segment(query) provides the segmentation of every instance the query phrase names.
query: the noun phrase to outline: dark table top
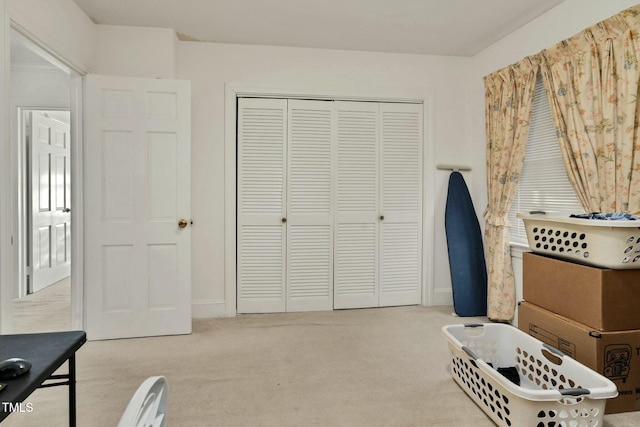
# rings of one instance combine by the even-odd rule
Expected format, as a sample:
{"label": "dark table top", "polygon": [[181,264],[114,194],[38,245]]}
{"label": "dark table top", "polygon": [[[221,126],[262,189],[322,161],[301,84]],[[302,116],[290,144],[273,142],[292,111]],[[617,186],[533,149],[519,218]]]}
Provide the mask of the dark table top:
{"label": "dark table top", "polygon": [[[0,361],[10,358],[17,357],[25,359],[31,362],[32,366],[29,372],[15,379],[0,381],[7,384],[6,388],[0,392],[0,402],[22,402],[77,351],[86,341],[86,334],[83,330],[62,332],[4,335],[0,335]],[[0,405],[0,421],[5,418],[11,413],[5,412]]]}

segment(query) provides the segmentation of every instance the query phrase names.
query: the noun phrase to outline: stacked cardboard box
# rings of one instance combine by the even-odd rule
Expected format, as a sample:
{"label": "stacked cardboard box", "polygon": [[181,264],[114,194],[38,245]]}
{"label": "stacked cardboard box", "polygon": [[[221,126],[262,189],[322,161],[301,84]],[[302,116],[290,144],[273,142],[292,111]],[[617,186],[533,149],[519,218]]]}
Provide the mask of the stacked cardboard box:
{"label": "stacked cardboard box", "polygon": [[618,388],[619,396],[607,402],[606,413],[614,413],[640,410],[640,270],[612,270],[583,265],[526,252],[523,256],[523,295],[524,301],[520,303],[518,325],[521,330],[561,350],[585,365],[611,379]]}

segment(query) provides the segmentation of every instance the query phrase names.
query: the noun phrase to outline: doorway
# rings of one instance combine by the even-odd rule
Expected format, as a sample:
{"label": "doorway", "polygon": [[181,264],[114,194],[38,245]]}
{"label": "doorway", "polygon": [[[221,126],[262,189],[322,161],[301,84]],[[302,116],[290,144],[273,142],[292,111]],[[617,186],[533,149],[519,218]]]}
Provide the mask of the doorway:
{"label": "doorway", "polygon": [[13,332],[45,332],[71,329],[71,252],[70,191],[71,183],[70,130],[71,78],[69,74],[45,58],[19,34],[12,30],[10,48],[11,69],[10,76],[11,142],[15,149],[12,161],[16,204],[13,212],[17,229],[16,271],[13,290],[12,313]]}

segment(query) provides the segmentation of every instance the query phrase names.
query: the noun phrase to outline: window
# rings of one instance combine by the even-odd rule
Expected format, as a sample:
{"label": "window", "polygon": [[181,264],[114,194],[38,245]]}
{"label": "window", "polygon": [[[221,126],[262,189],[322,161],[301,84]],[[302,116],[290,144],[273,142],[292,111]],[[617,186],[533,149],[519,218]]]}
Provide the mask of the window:
{"label": "window", "polygon": [[511,243],[527,244],[526,232],[524,228],[523,221],[516,216],[518,212],[528,212],[533,211],[582,213],[583,209],[572,187],[566,174],[544,85],[540,76],[536,83],[530,129],[519,186],[512,206],[509,213],[508,218],[511,224],[510,235]]}

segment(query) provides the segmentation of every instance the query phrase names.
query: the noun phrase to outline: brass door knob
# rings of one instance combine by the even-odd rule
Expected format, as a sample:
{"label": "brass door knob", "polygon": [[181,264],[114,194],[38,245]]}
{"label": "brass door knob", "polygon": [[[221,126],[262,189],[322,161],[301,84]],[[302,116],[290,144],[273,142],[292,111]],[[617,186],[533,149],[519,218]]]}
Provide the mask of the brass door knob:
{"label": "brass door knob", "polygon": [[178,222],[179,229],[180,228],[186,228],[188,224],[187,220],[185,219],[180,219]]}

